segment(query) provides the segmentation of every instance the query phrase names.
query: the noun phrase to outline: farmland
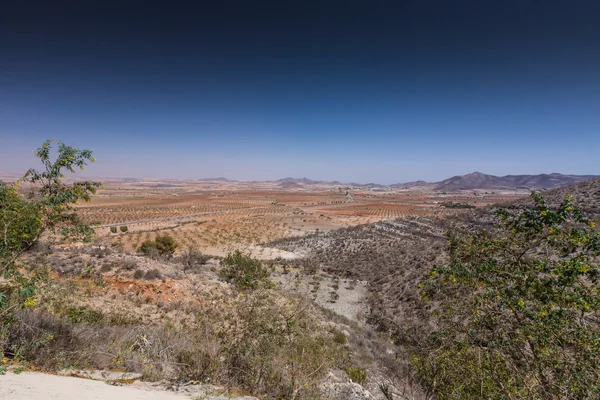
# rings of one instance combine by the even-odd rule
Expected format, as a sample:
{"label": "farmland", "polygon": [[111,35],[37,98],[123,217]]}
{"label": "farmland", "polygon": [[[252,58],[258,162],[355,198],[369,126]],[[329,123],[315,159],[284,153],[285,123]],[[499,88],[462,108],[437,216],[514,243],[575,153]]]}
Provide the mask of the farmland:
{"label": "farmland", "polygon": [[446,194],[429,191],[396,191],[376,192],[366,189],[316,185],[288,189],[274,183],[193,182],[133,182],[109,181],[90,202],[78,205],[80,215],[95,228],[100,238],[127,251],[135,251],[142,241],[167,233],[174,237],[182,249],[192,245],[210,254],[219,255],[237,248],[253,249],[261,243],[318,232],[326,232],[340,228],[393,219],[429,215],[442,216],[458,212],[441,206],[442,203],[464,203],[479,207],[513,198],[520,193],[493,193],[477,192]]}

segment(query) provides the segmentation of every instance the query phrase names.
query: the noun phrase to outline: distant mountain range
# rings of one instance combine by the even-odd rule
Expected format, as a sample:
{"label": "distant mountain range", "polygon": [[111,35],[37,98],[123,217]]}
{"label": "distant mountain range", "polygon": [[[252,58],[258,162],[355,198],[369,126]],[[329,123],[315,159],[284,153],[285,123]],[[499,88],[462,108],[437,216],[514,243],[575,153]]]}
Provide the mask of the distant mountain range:
{"label": "distant mountain range", "polygon": [[[458,175],[439,182],[416,181],[386,185],[371,183],[343,183],[339,181],[327,181],[288,177],[272,181],[252,181],[246,183],[273,183],[284,189],[291,189],[317,185],[344,187],[357,187],[376,190],[399,189],[425,189],[441,191],[473,190],[477,189],[484,190],[524,190],[535,189],[544,190],[557,188],[567,185],[583,182],[600,176],[592,175],[569,175],[557,173],[530,175],[514,175],[498,176],[486,174],[479,172],[474,172],[464,175]],[[238,181],[221,177],[196,179],[197,182],[207,182],[234,183]],[[22,175],[16,174],[0,173],[0,180],[14,181]],[[123,182],[147,182],[149,179],[139,178],[104,178],[108,179],[117,179]],[[152,182],[169,182],[173,183],[181,181],[176,179],[153,179]]]}
{"label": "distant mountain range", "polygon": [[500,177],[479,172],[474,172],[469,174],[456,176],[447,179],[440,182],[434,182],[418,181],[388,185],[389,186],[371,183],[366,184],[354,183],[342,183],[338,181],[329,182],[323,181],[317,181],[305,178],[285,178],[274,181],[284,188],[292,188],[301,187],[307,185],[338,185],[373,188],[382,188],[389,187],[397,189],[408,188],[427,188],[440,191],[472,190],[476,189],[499,190],[538,189],[544,190],[556,188],[571,184],[582,182],[597,177],[594,175],[567,175],[556,173],[532,175],[508,175]]}

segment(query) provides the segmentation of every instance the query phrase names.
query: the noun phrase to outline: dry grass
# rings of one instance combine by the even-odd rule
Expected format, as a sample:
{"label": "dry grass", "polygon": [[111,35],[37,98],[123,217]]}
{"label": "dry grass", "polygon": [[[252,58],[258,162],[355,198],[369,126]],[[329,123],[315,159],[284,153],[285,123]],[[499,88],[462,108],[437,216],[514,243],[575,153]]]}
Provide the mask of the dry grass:
{"label": "dry grass", "polygon": [[[343,368],[350,358],[348,349],[334,340],[335,331],[321,323],[321,313],[308,299],[286,295],[275,289],[263,288],[241,292],[232,291],[229,286],[218,281],[214,272],[214,279],[196,274],[188,275],[184,280],[146,281],[125,280],[111,271],[100,280],[95,277],[71,273],[59,276],[51,272],[47,281],[39,286],[34,299],[25,307],[19,306],[13,314],[5,346],[8,356],[31,363],[39,368],[52,370],[68,368],[122,370],[141,373],[146,380],[207,381],[241,392],[273,398],[315,398],[321,378],[332,368]],[[144,279],[161,271],[151,269],[144,272]],[[176,265],[165,263],[166,271]],[[106,257],[111,259],[120,256],[116,253]]]}

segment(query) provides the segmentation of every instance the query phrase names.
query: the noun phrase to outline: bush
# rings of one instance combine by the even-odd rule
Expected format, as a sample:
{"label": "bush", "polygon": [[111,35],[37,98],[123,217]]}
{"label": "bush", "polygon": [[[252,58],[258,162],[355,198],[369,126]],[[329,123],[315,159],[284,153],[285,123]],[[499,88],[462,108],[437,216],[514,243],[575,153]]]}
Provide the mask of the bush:
{"label": "bush", "polygon": [[143,270],[139,269],[137,269],[134,273],[133,278],[136,279],[142,279],[144,277],[145,273]]}
{"label": "bush", "polygon": [[172,257],[178,245],[172,237],[168,235],[164,235],[160,236],[157,236],[154,241],[150,240],[146,240],[138,247],[138,251],[146,256],[154,258],[158,256],[161,256],[169,258]]}
{"label": "bush", "polygon": [[197,272],[200,267],[205,264],[211,257],[203,253],[197,249],[191,246],[189,246],[187,250],[178,257],[175,261],[180,263],[183,267],[183,273],[193,272]]}
{"label": "bush", "polygon": [[484,394],[489,398],[532,399],[597,398],[600,391],[600,272],[600,235],[593,224],[582,215],[568,195],[557,209],[550,209],[542,196],[533,192],[534,206],[517,212],[498,210],[499,225],[495,228],[476,232],[449,232],[450,264],[434,266],[420,292],[421,297],[430,302],[427,314],[429,331],[417,329],[410,335],[413,360],[426,387],[440,399],[479,399]]}
{"label": "bush", "polygon": [[159,254],[158,248],[157,247],[155,241],[149,240],[144,240],[146,241],[142,242],[138,248],[138,252],[139,252],[146,256],[153,258],[157,257]]}
{"label": "bush", "polygon": [[334,342],[339,344],[341,345],[345,345],[347,342],[347,338],[345,334],[341,332],[336,332],[333,337]]}
{"label": "bush", "polygon": [[224,267],[220,272],[220,277],[228,282],[233,283],[237,288],[242,290],[249,289],[255,289],[262,284],[270,283],[269,278],[270,274],[268,270],[260,261],[242,253],[241,251],[237,250],[228,254],[220,263]]}
{"label": "bush", "polygon": [[358,384],[363,385],[366,383],[368,376],[367,371],[357,366],[350,366],[345,369],[345,371],[347,375],[352,381],[353,382]]}
{"label": "bush", "polygon": [[174,238],[167,234],[161,236],[157,236],[155,240],[155,244],[158,251],[161,256],[171,257],[174,253],[178,246]]}
{"label": "bush", "polygon": [[144,276],[144,279],[148,280],[161,279],[162,279],[162,276],[159,270],[157,269],[154,269],[147,271]]}
{"label": "bush", "polygon": [[103,318],[103,314],[99,311],[94,310],[88,307],[82,306],[72,307],[68,309],[66,315],[69,321],[73,323],[87,323],[91,325],[97,324],[101,322]]}
{"label": "bush", "polygon": [[114,234],[118,233],[117,232],[117,227],[112,226],[111,228],[110,226],[110,232]]}
{"label": "bush", "polygon": [[120,226],[120,231],[124,233],[128,231],[128,227],[126,226]]}

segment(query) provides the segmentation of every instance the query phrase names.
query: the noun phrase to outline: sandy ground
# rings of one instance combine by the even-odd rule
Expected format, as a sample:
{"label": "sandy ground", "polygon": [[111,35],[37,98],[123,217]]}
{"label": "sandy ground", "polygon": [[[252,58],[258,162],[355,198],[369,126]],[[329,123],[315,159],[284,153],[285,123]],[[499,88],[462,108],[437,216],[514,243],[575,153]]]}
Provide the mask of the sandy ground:
{"label": "sandy ground", "polygon": [[50,375],[33,372],[24,372],[18,375],[10,372],[0,377],[0,399],[7,400],[43,400],[50,399],[73,400],[159,400],[191,399],[187,396],[163,391],[151,391],[140,388],[120,386],[112,386],[104,382],[87,379]]}
{"label": "sandy ground", "polygon": [[[292,291],[308,297],[312,299],[321,306],[363,326],[366,324],[366,317],[369,311],[367,300],[368,288],[366,282],[357,281],[342,279],[336,279],[335,277],[318,275],[318,285],[316,285],[315,277],[296,273],[298,271],[293,271],[288,274],[282,274],[271,276],[274,280],[280,283],[280,288],[285,291]],[[332,297],[332,293],[338,294],[334,300]]]}

